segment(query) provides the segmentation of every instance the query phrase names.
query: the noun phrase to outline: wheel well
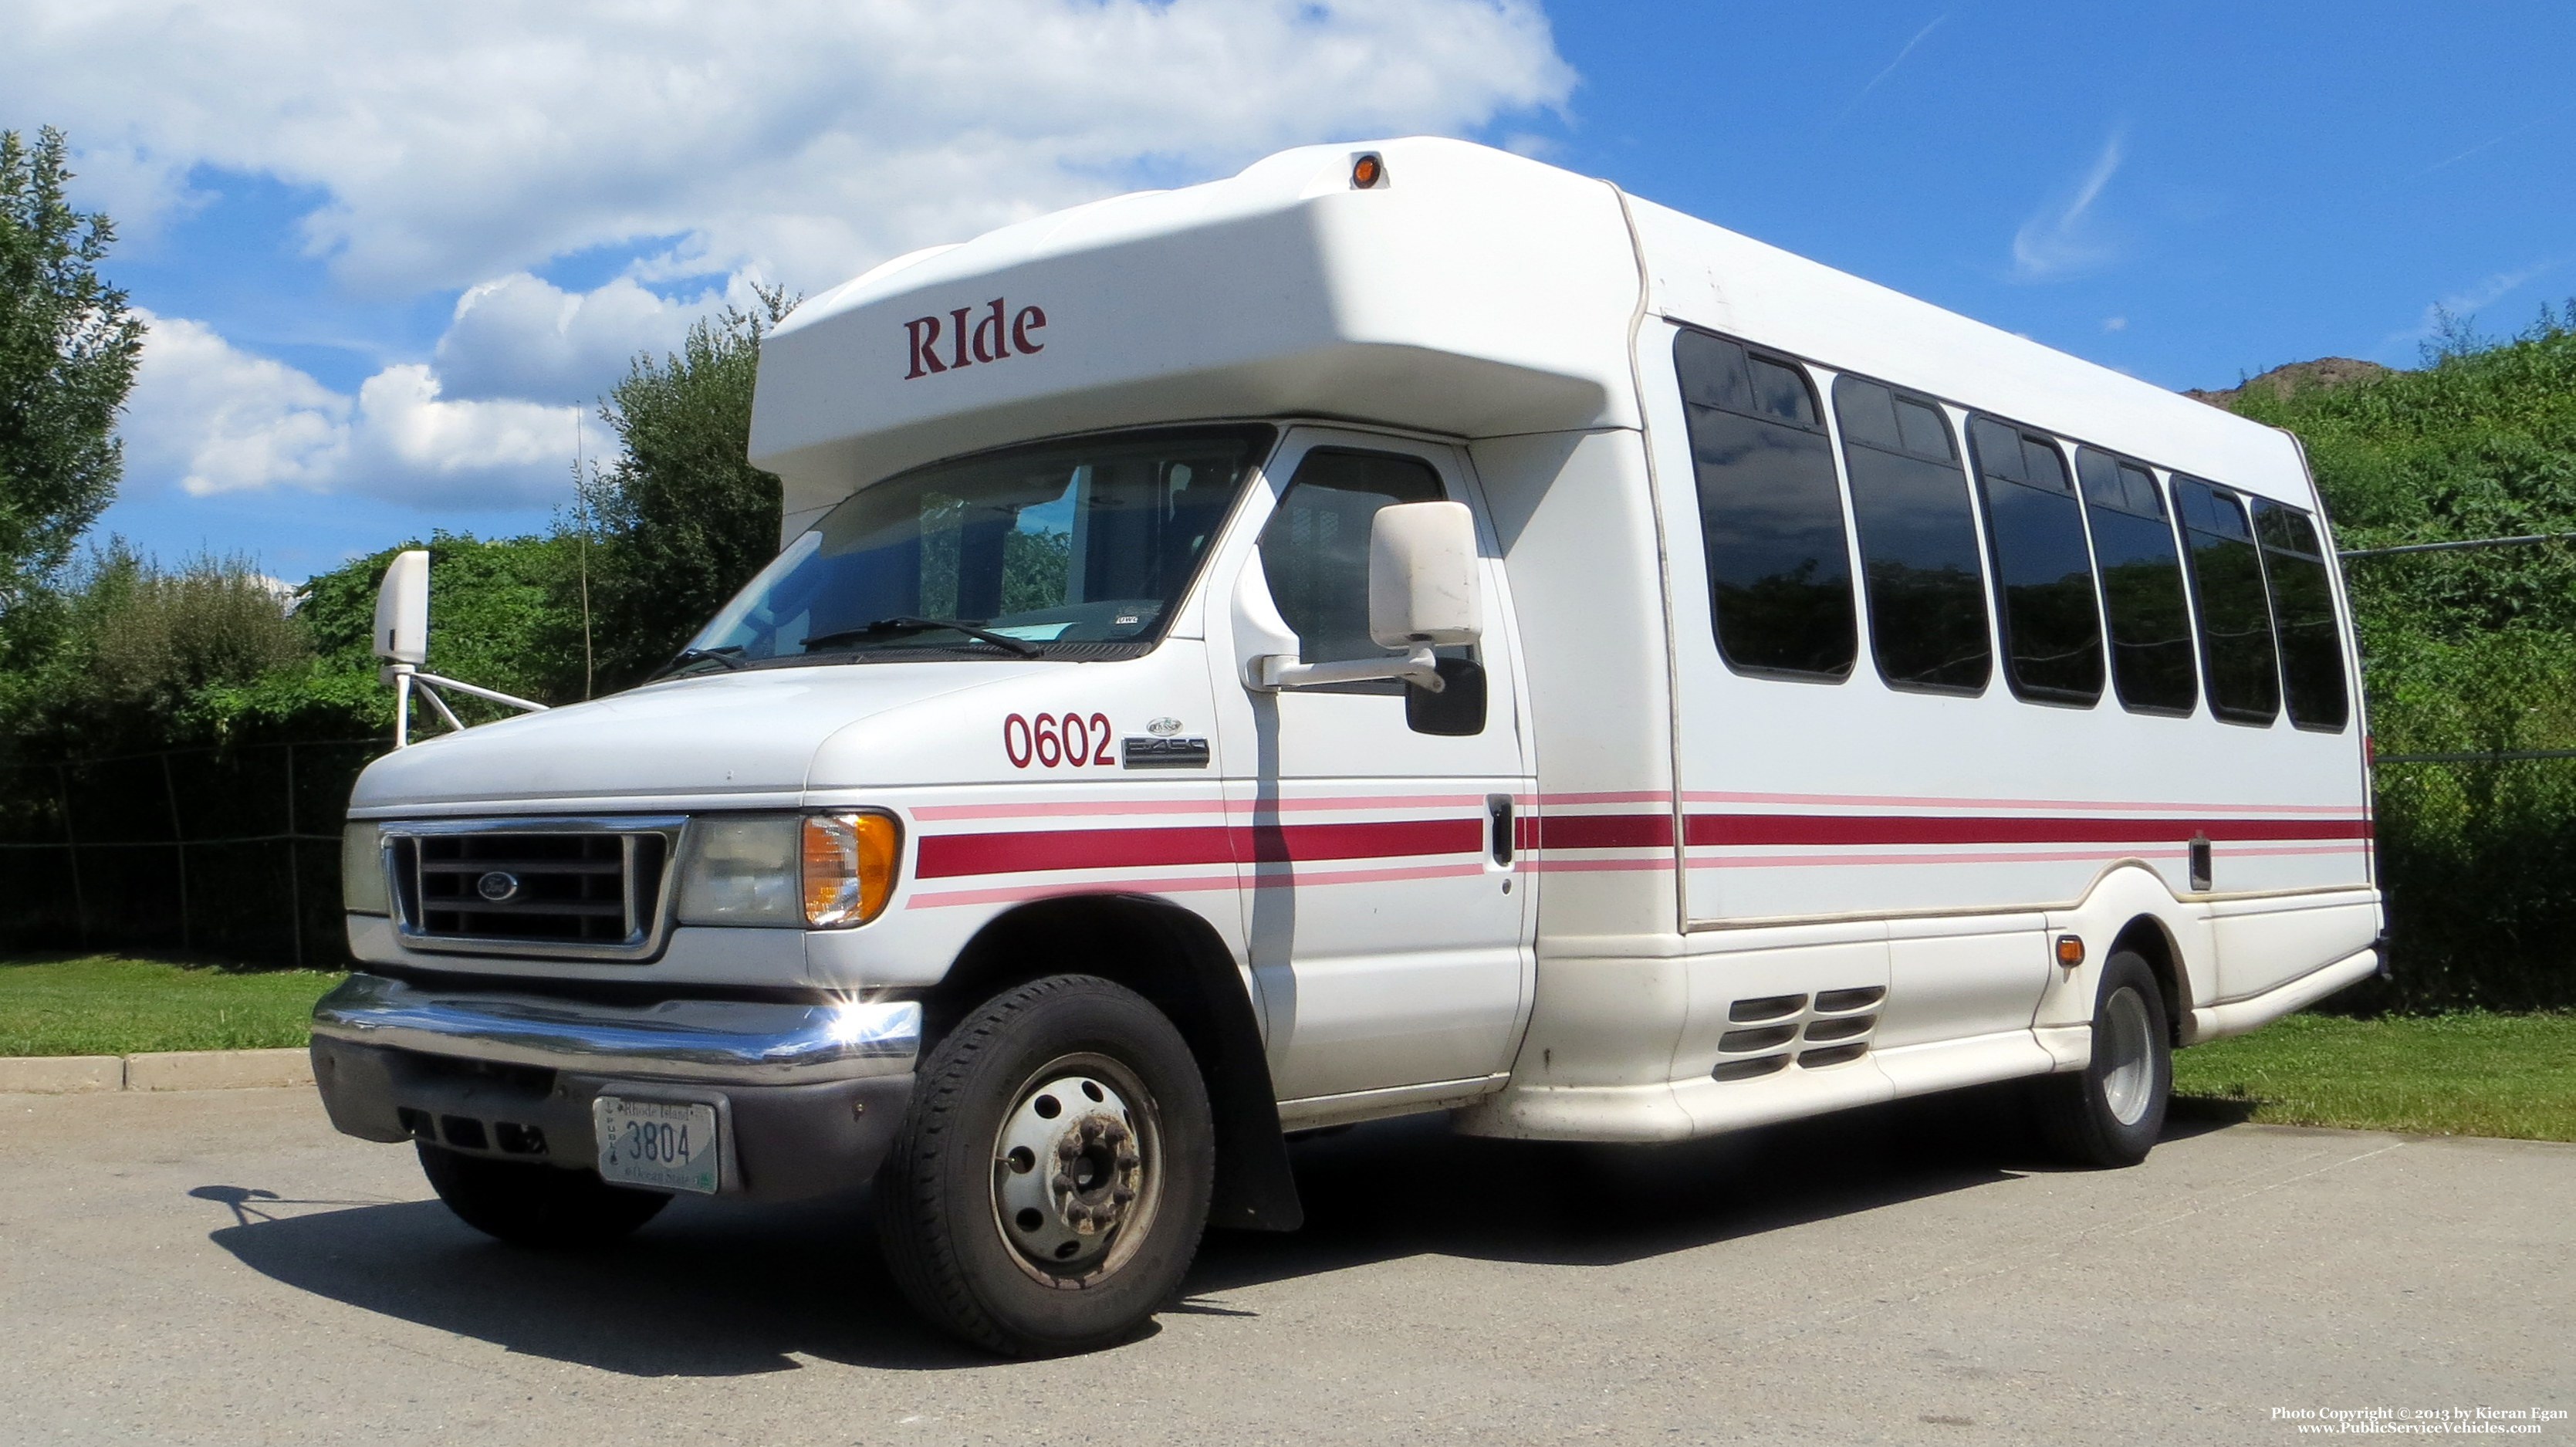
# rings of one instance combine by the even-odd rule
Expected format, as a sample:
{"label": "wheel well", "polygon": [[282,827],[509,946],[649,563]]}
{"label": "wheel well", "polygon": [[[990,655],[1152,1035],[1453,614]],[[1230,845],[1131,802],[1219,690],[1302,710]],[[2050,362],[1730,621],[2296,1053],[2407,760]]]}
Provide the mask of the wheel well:
{"label": "wheel well", "polygon": [[2113,942],[2112,951],[2131,950],[2146,960],[2157,982],[2162,998],[2171,1042],[2178,1046],[2185,1036],[2190,998],[2180,963],[2179,953],[2161,923],[2151,916],[2141,915],[2128,923]]}
{"label": "wheel well", "polygon": [[1014,908],[986,924],[965,947],[940,985],[925,997],[925,1050],[979,1004],[1012,987],[1047,975],[1082,974],[1108,979],[1137,992],[1169,1018],[1190,1046],[1208,1090],[1216,1129],[1217,1170],[1211,1225],[1290,1231],[1302,1223],[1302,1210],[1291,1173],[1260,1029],[1234,957],[1214,929],[1196,915],[1162,901],[1131,896],[1094,895],[1036,901]]}

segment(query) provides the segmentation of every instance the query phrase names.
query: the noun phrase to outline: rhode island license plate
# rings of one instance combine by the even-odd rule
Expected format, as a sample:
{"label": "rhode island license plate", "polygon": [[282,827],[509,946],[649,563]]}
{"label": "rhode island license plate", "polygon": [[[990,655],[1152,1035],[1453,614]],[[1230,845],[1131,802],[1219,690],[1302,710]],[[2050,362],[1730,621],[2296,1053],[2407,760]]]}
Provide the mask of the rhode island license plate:
{"label": "rhode island license plate", "polygon": [[717,1116],[713,1105],[634,1100],[604,1095],[595,1098],[593,1108],[599,1173],[606,1182],[666,1190],[712,1194],[718,1190],[720,1161]]}

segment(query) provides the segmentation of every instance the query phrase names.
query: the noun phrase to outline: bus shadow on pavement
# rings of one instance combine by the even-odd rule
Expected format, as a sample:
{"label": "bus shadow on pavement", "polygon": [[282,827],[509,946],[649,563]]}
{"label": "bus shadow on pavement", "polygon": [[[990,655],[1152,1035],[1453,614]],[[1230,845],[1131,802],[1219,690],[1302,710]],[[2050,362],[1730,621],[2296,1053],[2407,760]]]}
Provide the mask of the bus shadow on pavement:
{"label": "bus shadow on pavement", "polygon": [[[1532,1264],[1605,1265],[1635,1261],[2058,1169],[2032,1132],[2016,1083],[1956,1091],[1681,1143],[1651,1146],[1501,1141],[1455,1135],[1436,1117],[1386,1122],[1292,1146],[1307,1221],[1291,1234],[1211,1233],[1193,1272],[1192,1289],[1213,1291],[1413,1255],[1442,1255]],[[2216,1116],[2169,1120],[2165,1140],[2187,1138],[2232,1123]]]}
{"label": "bus shadow on pavement", "polygon": [[[1671,1146],[1567,1145],[1458,1137],[1436,1115],[1377,1123],[1292,1146],[1308,1221],[1299,1233],[1210,1232],[1174,1314],[1258,1319],[1259,1311],[1210,1297],[1255,1285],[1422,1255],[1569,1265],[1630,1262],[2008,1180],[2047,1167],[2009,1091],[1986,1089],[1908,1101]],[[878,1257],[863,1192],[784,1207],[681,1200],[635,1237],[590,1253],[551,1254],[506,1247],[472,1232],[435,1201],[359,1205],[283,1200],[255,1188],[207,1185],[189,1193],[233,1214],[210,1238],[250,1268],[299,1290],[520,1353],[632,1376],[736,1376],[797,1369],[799,1356],[897,1371],[1006,1366],[938,1335],[908,1310]],[[2224,1119],[2175,1119],[2167,1140],[2224,1127]]]}

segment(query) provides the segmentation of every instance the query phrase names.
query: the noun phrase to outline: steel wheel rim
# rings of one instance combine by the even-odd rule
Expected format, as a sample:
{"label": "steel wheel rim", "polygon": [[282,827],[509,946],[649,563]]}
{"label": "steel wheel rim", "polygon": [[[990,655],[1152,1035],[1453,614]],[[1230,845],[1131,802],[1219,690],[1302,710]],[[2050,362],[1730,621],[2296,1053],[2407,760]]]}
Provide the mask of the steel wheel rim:
{"label": "steel wheel rim", "polygon": [[2154,1081],[2152,1025],[2143,1000],[2135,988],[2123,988],[2113,993],[2105,1005],[2104,1027],[2096,1047],[2106,1057],[2107,1067],[2101,1076],[2104,1102],[2112,1117],[2124,1126],[2135,1126],[2145,1116],[2152,1097]]}
{"label": "steel wheel rim", "polygon": [[1022,1270],[1048,1286],[1077,1289],[1114,1273],[1136,1254],[1150,1234],[1163,1186],[1161,1127],[1155,1099],[1134,1072],[1104,1055],[1084,1053],[1060,1057],[1029,1073],[1001,1118],[991,1153],[993,1224],[1011,1258]]}

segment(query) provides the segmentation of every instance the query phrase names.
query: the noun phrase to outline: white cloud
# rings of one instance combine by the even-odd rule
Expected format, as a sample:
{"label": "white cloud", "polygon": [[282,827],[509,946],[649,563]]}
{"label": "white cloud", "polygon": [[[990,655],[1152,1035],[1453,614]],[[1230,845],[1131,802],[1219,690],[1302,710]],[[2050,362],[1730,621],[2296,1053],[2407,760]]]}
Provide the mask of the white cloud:
{"label": "white cloud", "polygon": [[2018,229],[2012,244],[2013,274],[2020,279],[2043,279],[2091,269],[2111,260],[2112,248],[2099,238],[2089,215],[2124,160],[2124,136],[2115,130],[2078,184],[2070,200],[2045,206]]}
{"label": "white cloud", "polygon": [[350,286],[390,296],[469,285],[587,248],[651,245],[658,275],[723,275],[747,269],[813,291],[885,256],[1129,187],[1139,174],[1219,174],[1280,146],[1339,136],[1475,129],[1508,112],[1561,104],[1573,82],[1534,0],[805,0],[658,5],[586,0],[540,6],[485,0],[424,5],[312,0],[209,6],[190,0],[18,0],[0,68],[0,125],[52,121],[69,129],[91,180],[129,212],[185,206],[193,166],[262,174],[327,196],[304,220],[308,242]]}
{"label": "white cloud", "polygon": [[2426,306],[2415,326],[2390,333],[2380,341],[2376,350],[2383,353],[2403,343],[2428,341],[2441,331],[2446,318],[2464,329],[2474,322],[2475,314],[2562,265],[2558,259],[2546,259],[2515,270],[2493,274],[2474,285],[2449,294]]}
{"label": "white cloud", "polygon": [[2103,319],[2101,323],[2102,330],[2106,332],[2117,332],[2124,331],[2129,325],[2128,319],[2124,316],[2115,315]]}
{"label": "white cloud", "polygon": [[664,354],[677,349],[691,321],[720,307],[727,298],[713,290],[685,301],[668,300],[627,278],[618,278],[589,293],[569,293],[523,271],[466,289],[456,304],[450,326],[436,345],[435,362],[443,396],[460,399],[521,398],[589,405],[615,383],[638,351]]}
{"label": "white cloud", "polygon": [[543,506],[568,494],[576,408],[513,400],[456,400],[443,397],[437,376],[424,364],[386,367],[362,383],[354,397],[333,391],[302,371],[239,349],[198,321],[145,315],[150,326],[125,424],[129,473],[167,475],[192,497],[284,486],[319,493],[357,493],[428,506]]}
{"label": "white cloud", "polygon": [[1867,82],[1837,116],[1837,120],[1847,117],[1873,91],[1899,68],[1919,45],[1952,17],[1951,13],[1944,12],[1916,32],[1896,54],[1893,59]]}

